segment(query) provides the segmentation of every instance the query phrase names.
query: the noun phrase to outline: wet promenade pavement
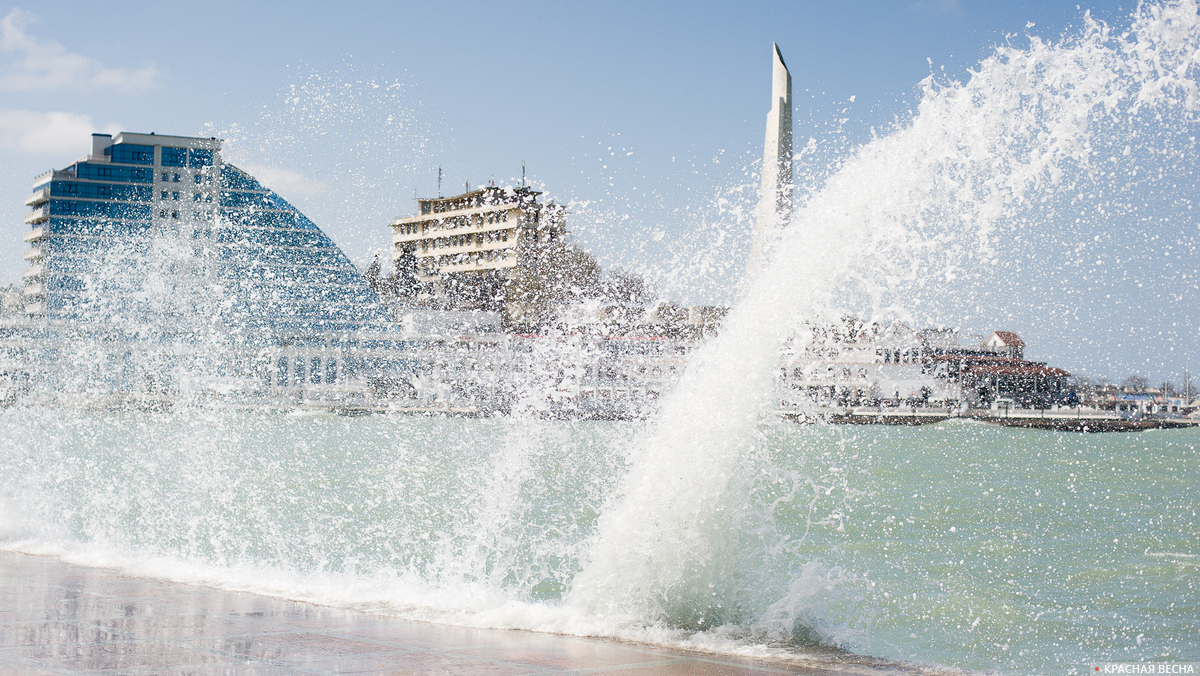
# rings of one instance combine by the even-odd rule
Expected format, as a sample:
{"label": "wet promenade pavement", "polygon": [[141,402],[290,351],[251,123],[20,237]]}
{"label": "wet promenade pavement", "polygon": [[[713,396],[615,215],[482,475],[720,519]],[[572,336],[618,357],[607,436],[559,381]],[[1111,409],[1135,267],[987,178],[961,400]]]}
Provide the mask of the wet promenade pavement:
{"label": "wet promenade pavement", "polygon": [[919,672],[881,661],[831,653],[803,663],[757,661],[615,641],[516,631],[473,629],[410,621],[244,593],[129,577],[113,571],[74,566],[55,559],[0,551],[0,672],[3,676],[69,674],[273,675],[278,674],[588,674],[642,676],[786,674],[890,674]]}

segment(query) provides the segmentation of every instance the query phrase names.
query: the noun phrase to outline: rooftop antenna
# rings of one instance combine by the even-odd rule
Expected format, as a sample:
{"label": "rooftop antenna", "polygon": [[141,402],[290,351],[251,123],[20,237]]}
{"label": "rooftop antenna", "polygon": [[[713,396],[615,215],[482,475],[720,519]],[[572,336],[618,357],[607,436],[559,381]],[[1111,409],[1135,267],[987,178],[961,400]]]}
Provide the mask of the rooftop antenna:
{"label": "rooftop antenna", "polygon": [[464,184],[464,193],[469,193],[470,191],[469,185],[469,181],[465,181]]}
{"label": "rooftop antenna", "polygon": [[525,160],[523,160],[521,165],[522,169],[522,178],[521,183],[522,187],[526,187],[526,169]]}
{"label": "rooftop antenna", "polygon": [[438,171],[438,175],[437,190],[438,199],[442,197],[442,189],[441,185],[442,181],[442,169],[439,165]]}

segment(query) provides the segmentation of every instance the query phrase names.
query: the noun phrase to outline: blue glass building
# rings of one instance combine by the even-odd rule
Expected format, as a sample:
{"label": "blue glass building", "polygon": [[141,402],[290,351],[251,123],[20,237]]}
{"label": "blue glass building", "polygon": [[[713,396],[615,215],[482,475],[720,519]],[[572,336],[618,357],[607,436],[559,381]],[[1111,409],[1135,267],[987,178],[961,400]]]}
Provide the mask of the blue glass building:
{"label": "blue glass building", "polygon": [[317,332],[351,331],[388,321],[378,297],[340,249],[308,218],[242,170],[221,161],[219,140],[124,133],[117,136],[93,135],[93,153],[61,171],[49,172],[38,178],[26,203],[34,209],[27,217],[30,267],[25,272],[26,311],[52,318],[77,319],[113,309],[103,289],[121,286],[121,281],[144,278],[147,263],[161,262],[163,252],[154,250],[155,241],[189,241],[190,269],[175,271],[221,295],[220,319],[226,327],[258,340]]}
{"label": "blue glass building", "polygon": [[219,139],[123,133],[117,135],[93,134],[91,153],[66,168],[38,176],[26,204],[33,209],[26,218],[29,266],[23,275],[25,307],[68,387],[159,393],[187,386],[183,381],[223,382],[217,389],[278,395],[299,389],[391,380],[416,368],[378,296],[341,250],[309,219],[246,172],[222,161]]}

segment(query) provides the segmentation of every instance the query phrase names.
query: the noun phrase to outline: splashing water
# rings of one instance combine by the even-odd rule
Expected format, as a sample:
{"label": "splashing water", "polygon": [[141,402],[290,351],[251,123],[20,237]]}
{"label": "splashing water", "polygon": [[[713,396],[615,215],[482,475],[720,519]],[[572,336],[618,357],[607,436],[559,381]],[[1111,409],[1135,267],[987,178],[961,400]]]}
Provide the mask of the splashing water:
{"label": "splashing water", "polygon": [[994,259],[998,230],[1042,194],[1078,190],[1078,183],[1105,171],[1096,158],[1097,135],[1120,133],[1123,139],[1166,114],[1194,131],[1200,58],[1200,23],[1195,2],[1140,6],[1130,31],[1117,37],[1109,27],[1088,17],[1083,35],[1054,44],[1032,37],[1030,49],[1001,48],[961,84],[926,81],[916,116],[908,125],[864,145],[818,190],[805,195],[788,227],[773,242],[773,258],[729,315],[720,335],[694,355],[684,378],[647,435],[637,441],[625,480],[604,511],[588,564],[574,582],[570,600],[594,612],[700,628],[748,618],[716,610],[732,600],[717,585],[737,584],[748,516],[743,509],[746,480],[762,461],[759,429],[774,411],[773,380],[784,341],[802,331],[802,320],[831,320],[856,311],[875,318],[897,310],[916,287],[972,260]]}
{"label": "splashing water", "polygon": [[[546,421],[538,419],[540,379],[524,389],[518,414],[495,420],[407,417],[272,416],[228,411],[137,414],[10,410],[0,414],[4,474],[0,479],[0,546],[165,577],[443,622],[625,637],[749,654],[796,655],[820,643],[878,655],[976,668],[1036,671],[1098,659],[1200,658],[1194,583],[1197,557],[1191,488],[1200,477],[1196,430],[1099,439],[955,425],[916,430],[797,427],[774,420],[779,352],[788,340],[804,342],[811,327],[852,314],[870,321],[937,313],[914,305],[915,298],[947,295],[951,279],[1003,259],[1007,239],[1048,198],[1068,202],[1128,173],[1122,149],[1166,125],[1184,138],[1194,133],[1200,29],[1195,1],[1140,6],[1127,32],[1087,19],[1081,33],[1055,43],[1033,38],[1028,48],[1001,47],[962,83],[926,81],[913,119],[857,148],[818,186],[806,186],[764,272],[754,277],[717,336],[693,353],[677,388],[648,423]],[[1189,156],[1182,145],[1155,157],[1162,166]],[[1153,484],[1152,496],[1112,487]]]}

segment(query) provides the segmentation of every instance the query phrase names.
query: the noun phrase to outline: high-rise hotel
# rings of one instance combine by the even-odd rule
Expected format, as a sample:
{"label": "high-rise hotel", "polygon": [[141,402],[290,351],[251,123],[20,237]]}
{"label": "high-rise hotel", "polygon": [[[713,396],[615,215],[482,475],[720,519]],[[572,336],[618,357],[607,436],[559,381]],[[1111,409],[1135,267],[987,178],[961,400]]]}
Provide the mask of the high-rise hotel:
{"label": "high-rise hotel", "polygon": [[225,389],[232,387],[277,394],[371,379],[396,381],[414,365],[396,357],[406,348],[374,290],[333,241],[299,211],[247,173],[222,160],[219,139],[125,133],[93,135],[91,152],[66,168],[39,176],[25,201],[32,211],[25,217],[28,267],[23,274],[24,306],[31,326],[45,337],[33,342],[43,353],[41,363],[57,363],[54,387],[123,391],[176,389],[199,372]]}
{"label": "high-rise hotel", "polygon": [[[29,266],[23,275],[26,312],[52,318],[106,320],[110,312],[126,322],[139,310],[136,301],[162,293],[161,284],[195,286],[185,291],[188,299],[203,291],[213,291],[214,312],[226,327],[240,331],[246,340],[265,340],[292,335],[353,330],[388,319],[374,292],[340,249],[308,218],[241,169],[222,161],[220,143],[217,139],[124,133],[115,136],[93,134],[91,153],[64,169],[51,171],[35,179],[33,191],[25,203],[33,209],[26,217]],[[134,294],[123,304],[113,293]]]}

